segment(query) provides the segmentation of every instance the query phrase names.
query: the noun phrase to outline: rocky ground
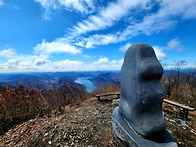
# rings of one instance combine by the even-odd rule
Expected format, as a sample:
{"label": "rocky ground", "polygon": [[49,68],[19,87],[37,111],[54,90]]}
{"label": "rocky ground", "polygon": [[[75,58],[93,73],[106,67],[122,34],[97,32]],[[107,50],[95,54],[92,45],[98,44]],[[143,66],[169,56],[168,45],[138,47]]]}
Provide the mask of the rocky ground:
{"label": "rocky ground", "polygon": [[[61,147],[65,146],[82,147],[117,147],[117,144],[113,138],[112,129],[112,113],[114,108],[118,106],[118,102],[112,102],[107,100],[99,101],[95,98],[90,98],[90,99],[67,106],[61,111],[55,113],[49,117],[46,116],[42,118],[38,117],[30,120],[19,125],[13,127],[6,133],[0,137],[0,146],[4,147],[19,146],[17,147],[34,146],[38,147],[45,146],[56,146]],[[178,109],[168,105],[164,104],[164,114],[167,125],[168,130],[180,147],[196,147],[196,116],[194,113],[189,115],[189,120],[186,121],[180,118],[178,113]]]}

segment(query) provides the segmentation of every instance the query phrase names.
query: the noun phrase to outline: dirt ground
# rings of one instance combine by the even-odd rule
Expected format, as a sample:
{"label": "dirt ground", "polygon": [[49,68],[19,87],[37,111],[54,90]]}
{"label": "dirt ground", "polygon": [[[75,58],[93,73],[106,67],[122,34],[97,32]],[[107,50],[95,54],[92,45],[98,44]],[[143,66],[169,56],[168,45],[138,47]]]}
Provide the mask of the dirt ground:
{"label": "dirt ground", "polygon": [[[62,147],[66,146],[81,147],[116,147],[118,146],[116,142],[113,137],[112,128],[112,113],[114,108],[118,106],[118,102],[114,102],[107,100],[98,101],[96,98],[91,98],[73,105],[74,104],[67,106],[61,110],[63,111],[55,112],[52,116],[48,117],[46,116],[42,118],[38,117],[30,120],[19,125],[14,126],[6,133],[0,137],[0,146],[5,147],[9,147],[14,146],[21,147],[30,146],[34,147],[51,146]],[[185,120],[179,117],[178,109],[168,105],[164,104],[163,106],[164,114],[167,126],[167,129],[178,144],[179,147],[196,147],[196,116],[194,113],[189,115],[189,120]]]}

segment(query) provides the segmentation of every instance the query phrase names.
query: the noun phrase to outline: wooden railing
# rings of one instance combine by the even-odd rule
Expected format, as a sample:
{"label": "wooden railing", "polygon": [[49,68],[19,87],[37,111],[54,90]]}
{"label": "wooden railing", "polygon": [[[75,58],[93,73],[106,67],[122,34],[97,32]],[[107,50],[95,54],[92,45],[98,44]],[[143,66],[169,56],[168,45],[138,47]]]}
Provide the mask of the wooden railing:
{"label": "wooden railing", "polygon": [[[195,111],[196,109],[196,108],[194,108],[187,106],[184,105],[176,102],[165,99],[163,99],[163,103],[164,102],[168,104],[173,105],[180,108],[180,114],[181,116],[186,118],[187,120],[188,118],[188,112],[191,111]],[[107,93],[95,95],[98,99],[100,102],[101,98],[102,97],[108,96],[117,95],[118,99],[120,96],[120,92],[114,92],[112,93]]]}
{"label": "wooden railing", "polygon": [[114,92],[112,93],[107,93],[95,95],[98,99],[99,100],[101,100],[101,97],[109,96],[113,95],[117,95],[118,99],[120,95],[120,92]]}

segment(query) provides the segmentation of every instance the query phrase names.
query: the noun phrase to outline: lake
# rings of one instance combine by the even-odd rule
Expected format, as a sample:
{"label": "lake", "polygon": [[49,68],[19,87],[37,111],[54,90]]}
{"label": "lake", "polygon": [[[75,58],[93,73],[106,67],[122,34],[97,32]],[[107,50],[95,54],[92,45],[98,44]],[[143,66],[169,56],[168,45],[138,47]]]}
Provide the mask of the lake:
{"label": "lake", "polygon": [[94,88],[99,87],[97,86],[90,81],[89,78],[91,77],[81,77],[77,79],[76,78],[75,82],[80,84],[86,86],[87,90],[87,92],[92,92]]}

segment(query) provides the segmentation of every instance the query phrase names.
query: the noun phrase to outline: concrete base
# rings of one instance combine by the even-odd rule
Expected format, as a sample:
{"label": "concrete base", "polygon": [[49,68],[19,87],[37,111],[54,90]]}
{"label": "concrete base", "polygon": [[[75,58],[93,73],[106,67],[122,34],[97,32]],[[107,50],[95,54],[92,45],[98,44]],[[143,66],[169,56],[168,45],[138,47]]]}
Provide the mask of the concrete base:
{"label": "concrete base", "polygon": [[129,128],[129,127],[122,117],[118,114],[118,109],[120,108],[116,107],[113,113],[113,122],[112,124],[114,136],[116,140],[119,144],[122,147],[177,147],[177,144],[170,135],[167,131],[165,131],[164,138],[164,143],[159,143],[148,140],[141,137],[135,133],[134,133],[132,129]]}

